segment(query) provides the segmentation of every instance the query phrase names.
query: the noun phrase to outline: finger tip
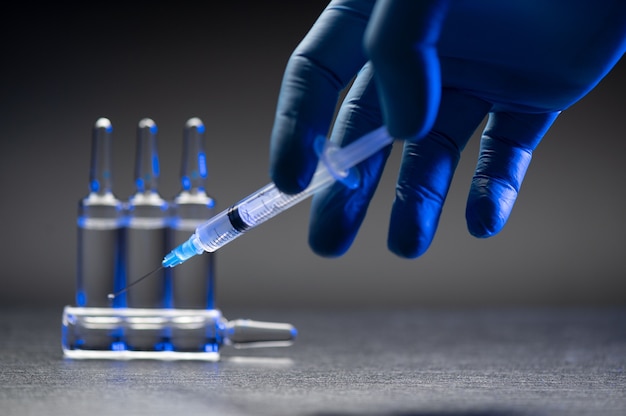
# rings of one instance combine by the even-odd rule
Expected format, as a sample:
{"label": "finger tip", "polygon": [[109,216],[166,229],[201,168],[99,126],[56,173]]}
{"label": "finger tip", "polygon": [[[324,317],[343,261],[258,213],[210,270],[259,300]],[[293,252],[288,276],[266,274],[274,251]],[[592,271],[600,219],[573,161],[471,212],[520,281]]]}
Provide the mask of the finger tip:
{"label": "finger tip", "polygon": [[287,162],[286,164],[273,164],[269,173],[270,178],[276,187],[282,192],[288,194],[295,194],[304,190],[310,181],[310,177],[304,178],[299,167]]}
{"label": "finger tip", "polygon": [[319,224],[316,226],[314,225],[310,228],[308,242],[310,248],[316,255],[327,258],[337,258],[343,256],[350,248],[354,240],[356,234],[356,230],[350,230],[339,227],[334,227],[328,224]]}
{"label": "finger tip", "polygon": [[490,229],[489,227],[484,224],[475,223],[469,224],[468,222],[468,230],[471,235],[476,238],[484,239],[489,238],[497,234],[499,230]]}
{"label": "finger tip", "polygon": [[310,233],[308,242],[311,249],[318,256],[326,258],[337,258],[343,256],[348,250],[351,244],[344,241],[338,238],[334,238],[322,237],[315,233]]}
{"label": "finger tip", "polygon": [[517,190],[508,183],[501,182],[492,178],[474,178],[471,187],[467,202],[466,211],[466,221],[469,233],[473,236],[479,238],[489,238],[499,233],[504,227],[507,222],[518,195]]}
{"label": "finger tip", "polygon": [[416,206],[414,202],[409,199],[398,198],[394,203],[390,221],[387,242],[388,249],[394,254],[402,258],[413,259],[420,257],[428,250],[434,238],[436,231],[440,213],[441,203],[423,204],[419,204]]}
{"label": "finger tip", "polygon": [[468,230],[471,235],[477,238],[489,238],[499,233],[506,222],[508,215],[497,202],[487,197],[480,197],[469,200],[466,212],[466,221]]}
{"label": "finger tip", "polygon": [[301,183],[293,177],[276,175],[271,175],[272,180],[277,189],[286,194],[296,194],[302,191],[305,187]]}
{"label": "finger tip", "polygon": [[415,259],[421,257],[428,249],[430,245],[430,240],[426,241],[422,239],[409,240],[405,238],[400,238],[397,236],[390,236],[387,245],[390,252],[401,258],[408,259]]}

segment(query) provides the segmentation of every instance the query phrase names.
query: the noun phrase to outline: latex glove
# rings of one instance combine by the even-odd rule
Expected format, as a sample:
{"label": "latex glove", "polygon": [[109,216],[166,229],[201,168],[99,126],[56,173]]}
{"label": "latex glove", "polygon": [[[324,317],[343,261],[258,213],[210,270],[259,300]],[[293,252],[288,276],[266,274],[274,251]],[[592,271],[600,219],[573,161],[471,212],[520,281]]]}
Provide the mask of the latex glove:
{"label": "latex glove", "polygon": [[[355,79],[340,108],[330,138],[343,145],[384,124],[394,138],[406,139],[387,238],[390,250],[402,257],[417,257],[426,251],[434,236],[442,209],[460,154],[469,138],[487,114],[489,118],[481,140],[481,151],[469,193],[465,218],[471,235],[488,238],[501,230],[509,216],[534,150],[559,113],[588,93],[608,72],[626,51],[626,2],[619,0],[596,1],[490,0],[421,1],[405,0],[341,0],[331,2],[289,59],[281,87],[270,149],[270,175],[279,189],[294,194],[307,186],[318,161],[312,146],[316,136],[328,133],[340,91]],[[349,248],[363,220],[389,154],[389,147],[359,165],[363,183],[353,191],[338,183],[314,197],[308,241],[315,252],[325,256],[339,256]]]}

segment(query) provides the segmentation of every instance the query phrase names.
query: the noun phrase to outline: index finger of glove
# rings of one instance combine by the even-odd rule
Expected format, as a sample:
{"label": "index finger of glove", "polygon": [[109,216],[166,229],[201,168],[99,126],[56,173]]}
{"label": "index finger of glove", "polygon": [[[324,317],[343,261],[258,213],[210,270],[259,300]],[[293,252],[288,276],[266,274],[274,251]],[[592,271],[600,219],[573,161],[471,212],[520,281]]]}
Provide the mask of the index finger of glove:
{"label": "index finger of glove", "polygon": [[333,117],[339,95],[366,61],[362,45],[363,36],[374,2],[370,1],[340,0],[331,2],[293,53],[288,61],[280,90],[270,146],[270,176],[279,189],[288,193],[298,193],[307,186],[317,165],[317,156],[314,151],[313,142],[317,136],[327,134]]}

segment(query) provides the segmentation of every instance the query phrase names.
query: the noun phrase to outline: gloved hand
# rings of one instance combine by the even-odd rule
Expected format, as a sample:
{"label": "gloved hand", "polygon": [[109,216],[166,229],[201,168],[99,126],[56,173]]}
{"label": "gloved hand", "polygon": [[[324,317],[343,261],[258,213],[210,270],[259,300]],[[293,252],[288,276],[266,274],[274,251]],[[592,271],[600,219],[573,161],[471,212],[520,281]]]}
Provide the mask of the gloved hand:
{"label": "gloved hand", "polygon": [[[465,211],[469,232],[476,237],[489,237],[500,231],[508,219],[533,152],[559,113],[588,93],[618,61],[626,50],[626,3],[622,0],[552,0],[459,0],[449,1],[378,0],[337,0],[331,2],[289,59],[280,92],[270,147],[270,172],[273,182],[284,192],[297,193],[307,186],[318,162],[312,141],[319,135],[327,135],[341,90],[354,80],[339,110],[329,139],[343,145],[384,124],[395,139],[405,139],[403,155],[389,227],[388,248],[399,256],[411,258],[424,254],[432,241],[457,162],[467,141],[487,114],[489,119],[482,135],[480,153]],[[321,256],[339,256],[349,248],[363,220],[390,151],[390,146],[360,164],[361,186],[351,191],[338,182],[313,198],[309,235],[310,247]]]}

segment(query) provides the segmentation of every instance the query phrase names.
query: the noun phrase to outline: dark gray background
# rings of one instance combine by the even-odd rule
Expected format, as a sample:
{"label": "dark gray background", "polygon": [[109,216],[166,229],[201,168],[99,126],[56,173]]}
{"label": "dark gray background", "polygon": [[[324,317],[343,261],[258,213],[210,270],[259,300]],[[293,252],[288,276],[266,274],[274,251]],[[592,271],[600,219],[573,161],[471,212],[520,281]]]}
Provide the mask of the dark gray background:
{"label": "dark gray background", "polygon": [[[149,3],[130,6],[83,4],[76,9],[54,4],[3,7],[1,30],[0,133],[1,247],[2,275],[1,304],[73,304],[76,248],[76,202],[87,193],[91,127],[99,116],[109,117],[115,128],[115,192],[121,199],[131,195],[135,128],[141,117],[152,117],[158,125],[162,172],[161,192],[168,198],[177,192],[183,126],[188,117],[200,116],[207,125],[209,190],[222,209],[268,182],[268,144],[279,85],[289,55],[322,10],[326,1],[290,2],[209,2],[203,7]],[[626,231],[624,190],[626,145],[624,105],[626,62],[621,62],[598,88],[560,117],[537,150],[509,224],[501,234],[489,240],[474,240],[465,230],[464,205],[478,146],[477,136],[469,143],[458,171],[434,242],[428,253],[418,260],[401,260],[386,250],[386,231],[399,153],[398,145],[362,230],[351,251],[340,259],[322,259],[311,253],[306,243],[308,204],[296,207],[218,252],[218,305],[392,305],[565,304],[623,304],[626,299]]]}

